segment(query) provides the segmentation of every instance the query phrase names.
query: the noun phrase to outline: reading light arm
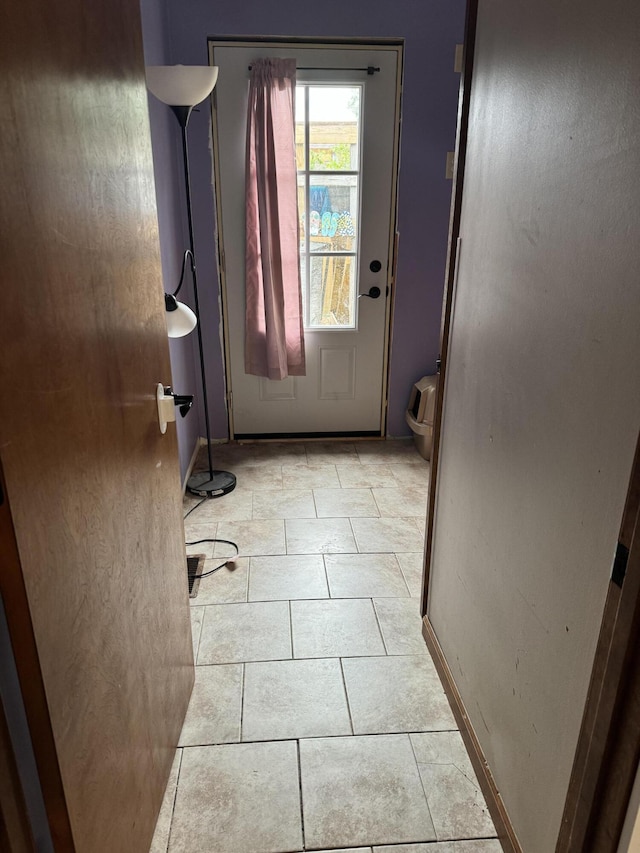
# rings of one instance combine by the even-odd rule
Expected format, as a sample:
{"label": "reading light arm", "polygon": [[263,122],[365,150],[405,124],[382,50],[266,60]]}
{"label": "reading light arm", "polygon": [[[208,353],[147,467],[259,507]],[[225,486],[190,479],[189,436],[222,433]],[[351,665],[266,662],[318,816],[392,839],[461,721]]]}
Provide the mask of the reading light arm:
{"label": "reading light arm", "polygon": [[184,278],[186,269],[187,257],[190,261],[190,267],[192,274],[195,272],[195,260],[191,250],[187,249],[184,254],[183,258],[181,271],[178,285],[171,295],[173,297],[177,296],[184,282]]}
{"label": "reading light arm", "polygon": [[195,260],[192,251],[188,249],[184,252],[179,282],[175,290],[169,294],[165,292],[164,296],[165,300],[165,308],[167,312],[172,312],[178,310],[180,304],[176,298],[180,290],[183,285],[186,271],[187,259],[189,259],[192,276],[195,275]]}

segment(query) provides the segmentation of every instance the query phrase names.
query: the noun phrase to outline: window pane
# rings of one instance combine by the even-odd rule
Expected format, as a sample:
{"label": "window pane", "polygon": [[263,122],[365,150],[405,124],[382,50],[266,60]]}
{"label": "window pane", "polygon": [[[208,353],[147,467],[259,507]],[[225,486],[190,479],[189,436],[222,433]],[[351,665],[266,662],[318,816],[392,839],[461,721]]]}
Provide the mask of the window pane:
{"label": "window pane", "polygon": [[359,169],[359,139],[360,87],[309,86],[309,170],[352,171]]}
{"label": "window pane", "polygon": [[355,316],[355,258],[351,256],[329,256],[321,257],[315,256],[310,259],[310,290],[309,323],[310,327],[338,327],[342,326],[353,327]]}
{"label": "window pane", "polygon": [[297,85],[295,89],[295,142],[297,169],[305,169],[305,87]]}
{"label": "window pane", "polygon": [[[300,220],[300,256],[305,305],[305,328],[355,328],[357,280],[359,264],[357,259],[359,216],[359,174],[344,174],[348,172],[359,173],[359,120],[361,105],[361,87],[353,85],[327,85],[301,84],[296,87],[296,155],[298,171],[298,201]],[[305,147],[309,153],[305,165]]]}
{"label": "window pane", "polygon": [[314,253],[342,251],[355,252],[357,244],[358,176],[314,175],[310,177],[309,221],[310,251]]}

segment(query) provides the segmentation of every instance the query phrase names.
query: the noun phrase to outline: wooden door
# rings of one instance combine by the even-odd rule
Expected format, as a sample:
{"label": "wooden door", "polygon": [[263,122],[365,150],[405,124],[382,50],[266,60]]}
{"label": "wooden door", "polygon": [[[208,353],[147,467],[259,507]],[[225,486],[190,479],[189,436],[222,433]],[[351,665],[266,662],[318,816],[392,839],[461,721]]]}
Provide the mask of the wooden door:
{"label": "wooden door", "polygon": [[[163,303],[139,8],[122,0],[64,0],[53,7],[42,0],[5,5],[0,30],[0,66],[4,122],[0,142],[3,175],[0,214],[2,248],[0,398],[0,454],[17,542],[18,570],[2,573],[2,592],[56,850],[147,852],[192,684],[193,674],[176,440],[173,430],[160,435],[155,404],[155,383],[171,381]],[[42,681],[43,705],[34,708],[33,670],[20,639],[33,635],[36,675]],[[37,748],[49,738],[55,756]]]}
{"label": "wooden door", "polygon": [[[225,323],[228,355],[227,378],[232,394],[232,425],[235,438],[319,435],[382,435],[385,428],[386,364],[392,281],[402,50],[400,45],[229,42],[211,43],[211,62],[221,68],[214,95],[215,151],[219,233],[222,244]],[[296,146],[300,227],[300,263],[303,297],[306,374],[277,381],[245,373],[244,340],[245,307],[245,147],[249,64],[258,57],[286,57],[297,59],[296,102]],[[379,69],[368,75],[367,67]]]}
{"label": "wooden door", "polygon": [[[455,672],[456,691],[468,710],[465,723],[495,778],[494,799],[503,799],[525,850],[554,848],[600,619],[615,542],[615,529],[638,419],[637,263],[625,248],[625,229],[610,212],[634,209],[638,159],[623,140],[637,137],[639,110],[627,82],[637,76],[638,4],[622,2],[612,17],[598,2],[586,3],[579,17],[568,12],[555,18],[555,4],[478,3],[470,0],[459,130],[442,343],[443,370],[435,424],[423,608],[425,622]],[[617,798],[623,810],[639,752],[610,750],[602,777],[597,754],[604,748],[617,689],[636,700],[638,620],[617,650],[611,640],[611,612],[606,606],[603,627],[606,643],[594,670],[558,851],[608,850],[593,829],[605,802]],[[608,693],[602,672],[614,662],[625,674]],[[593,200],[584,219],[574,195]],[[618,609],[619,590],[610,582],[608,600]],[[621,810],[607,816],[609,840]],[[607,148],[611,126],[618,130],[613,149]],[[598,388],[597,417],[592,406],[592,389]],[[613,736],[621,730],[622,717],[614,717]],[[479,17],[477,42],[473,39],[476,13]],[[539,83],[547,68],[559,70]],[[605,290],[598,268],[607,269]],[[588,768],[586,751],[597,757]],[[443,390],[445,414],[441,430]]]}

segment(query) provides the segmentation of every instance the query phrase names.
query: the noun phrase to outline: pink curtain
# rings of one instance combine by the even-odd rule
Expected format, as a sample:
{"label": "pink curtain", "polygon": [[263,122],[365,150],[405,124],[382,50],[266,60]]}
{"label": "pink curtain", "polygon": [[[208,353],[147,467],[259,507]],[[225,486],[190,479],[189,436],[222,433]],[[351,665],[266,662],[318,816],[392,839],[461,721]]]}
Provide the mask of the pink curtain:
{"label": "pink curtain", "polygon": [[294,375],[305,375],[305,355],[299,263],[299,225],[298,221],[294,113],[296,61],[287,59],[259,59],[252,62],[248,108],[246,166],[246,311],[245,372],[278,380]]}

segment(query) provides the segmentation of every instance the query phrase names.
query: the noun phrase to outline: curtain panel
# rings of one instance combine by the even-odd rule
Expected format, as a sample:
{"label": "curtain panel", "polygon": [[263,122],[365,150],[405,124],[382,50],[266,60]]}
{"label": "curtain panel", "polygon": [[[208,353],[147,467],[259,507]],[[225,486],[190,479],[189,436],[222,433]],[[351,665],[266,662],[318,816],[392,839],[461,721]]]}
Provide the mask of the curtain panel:
{"label": "curtain panel", "polygon": [[297,197],[297,173],[295,151],[295,59],[257,59],[252,64],[248,104],[246,162],[246,296],[245,373],[280,380],[292,375],[305,375],[305,351],[299,259],[299,227]]}

